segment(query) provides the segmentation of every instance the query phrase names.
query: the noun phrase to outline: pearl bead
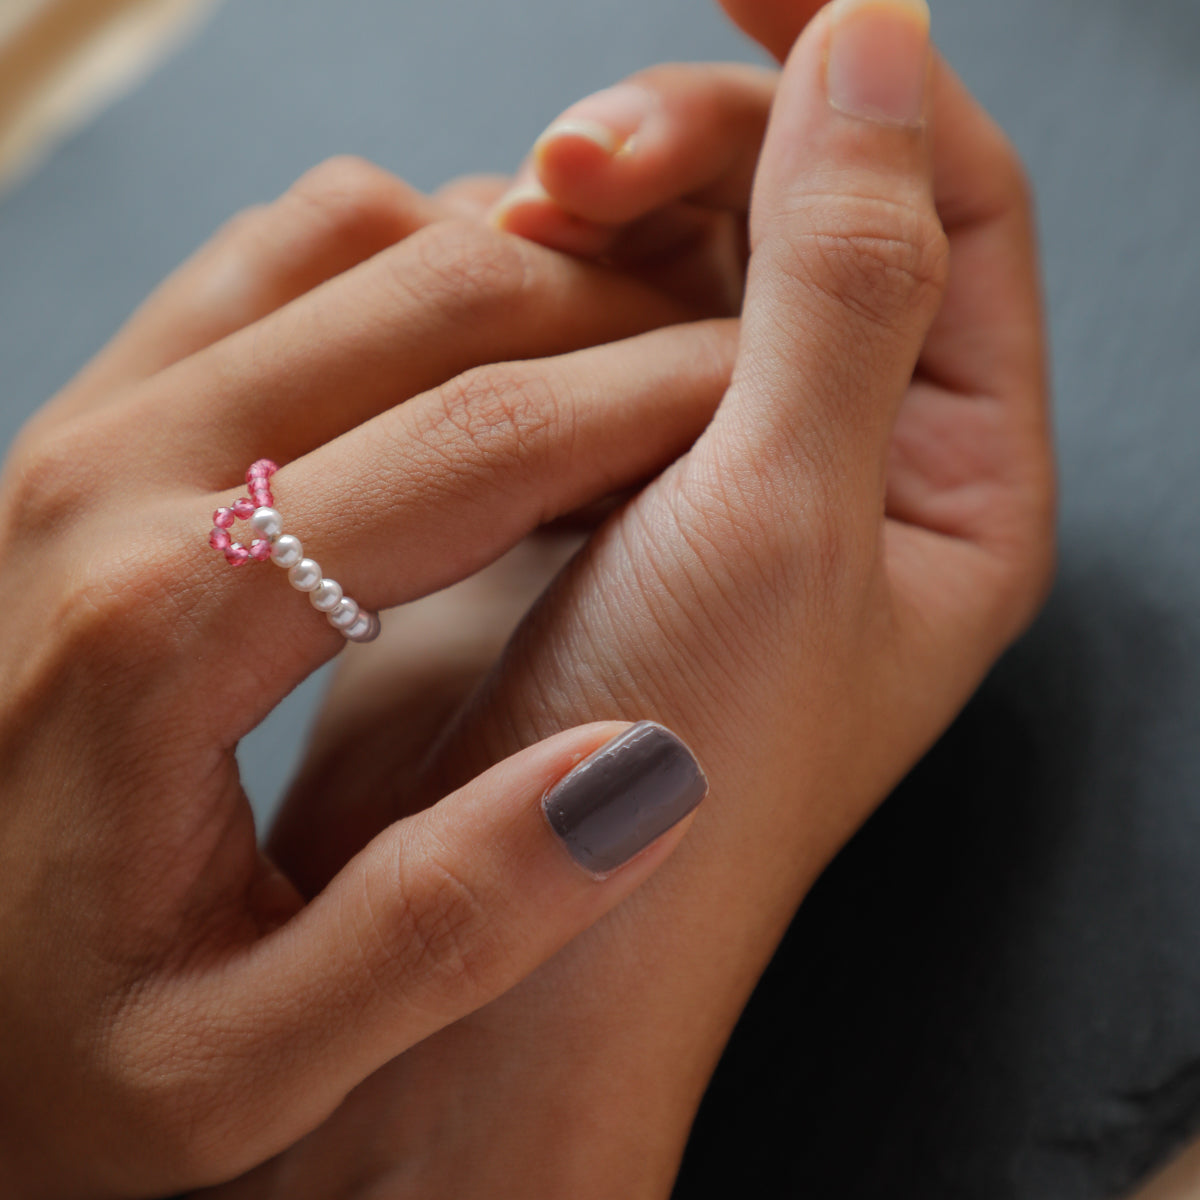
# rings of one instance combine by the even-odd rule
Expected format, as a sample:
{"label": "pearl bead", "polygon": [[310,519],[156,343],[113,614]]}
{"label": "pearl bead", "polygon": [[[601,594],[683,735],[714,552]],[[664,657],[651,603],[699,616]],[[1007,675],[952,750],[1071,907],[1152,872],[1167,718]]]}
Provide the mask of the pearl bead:
{"label": "pearl bead", "polygon": [[344,630],[351,626],[358,617],[360,610],[358,604],[352,599],[344,596],[328,614],[329,623],[335,628]]}
{"label": "pearl bead", "polygon": [[279,567],[289,568],[299,563],[303,555],[303,549],[300,540],[292,535],[282,534],[274,540],[271,551],[271,558]]}
{"label": "pearl bead", "polygon": [[309,558],[303,558],[290,568],[288,573],[289,581],[293,587],[302,592],[311,592],[321,584],[322,580],[321,568],[317,562]]}
{"label": "pearl bead", "polygon": [[359,615],[351,625],[343,632],[347,640],[358,642],[370,642],[378,636],[381,629],[380,619],[377,614],[360,611]]}
{"label": "pearl bead", "polygon": [[277,537],[282,531],[282,518],[278,511],[269,507],[259,507],[253,513],[250,518],[251,525],[266,537],[271,538]]}
{"label": "pearl bead", "polygon": [[335,607],[343,597],[343,593],[339,584],[332,579],[324,578],[319,583],[310,593],[310,603],[319,611],[328,613]]}

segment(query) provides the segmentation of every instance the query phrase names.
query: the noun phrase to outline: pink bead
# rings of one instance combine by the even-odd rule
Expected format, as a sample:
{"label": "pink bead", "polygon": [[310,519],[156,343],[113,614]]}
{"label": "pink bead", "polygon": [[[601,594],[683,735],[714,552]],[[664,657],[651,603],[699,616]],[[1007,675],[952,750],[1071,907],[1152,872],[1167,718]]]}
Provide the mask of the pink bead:
{"label": "pink bead", "polygon": [[271,460],[267,459],[261,459],[254,462],[247,471],[247,482],[253,484],[254,477],[259,477],[266,478],[275,473],[278,469],[277,465]]}
{"label": "pink bead", "polygon": [[262,562],[270,558],[271,550],[271,545],[267,540],[257,539],[252,542],[249,551],[250,556],[257,561]]}
{"label": "pink bead", "polygon": [[240,519],[246,519],[250,517],[258,506],[251,500],[243,497],[236,500],[232,506],[232,510],[236,517]]}
{"label": "pink bead", "polygon": [[230,565],[235,567],[243,565],[250,560],[250,554],[244,547],[237,543],[233,543],[230,547],[225,550],[225,556]]}
{"label": "pink bead", "polygon": [[268,507],[272,506],[273,497],[269,487],[256,488],[252,486],[251,491],[251,497],[259,507]]}
{"label": "pink bead", "polygon": [[217,550],[223,551],[230,547],[232,540],[230,535],[226,529],[219,527],[214,527],[210,534],[209,542],[211,547]]}
{"label": "pink bead", "polygon": [[235,514],[232,508],[224,507],[220,507],[214,513],[213,519],[216,526],[222,529],[228,529],[233,525],[235,518]]}

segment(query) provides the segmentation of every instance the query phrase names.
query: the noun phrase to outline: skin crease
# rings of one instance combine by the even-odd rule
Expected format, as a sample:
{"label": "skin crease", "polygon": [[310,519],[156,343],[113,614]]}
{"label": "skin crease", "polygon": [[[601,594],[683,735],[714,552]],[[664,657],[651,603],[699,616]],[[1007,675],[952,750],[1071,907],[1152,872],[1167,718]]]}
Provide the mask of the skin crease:
{"label": "skin crease", "polygon": [[[271,205],[238,218],[155,294],[88,369],[24,428],[0,477],[0,561],[16,601],[0,655],[6,693],[0,712],[0,962],[7,964],[0,993],[0,1192],[16,1197],[157,1196],[235,1176],[293,1143],[337,1108],[349,1089],[415,1042],[504,991],[645,880],[680,840],[686,821],[602,880],[572,863],[541,813],[540,798],[567,770],[629,723],[588,724],[528,749],[365,846],[312,904],[258,847],[234,752],[238,739],[343,641],[270,567],[232,571],[203,544],[214,507],[231,499],[237,476],[208,456],[244,462],[268,425],[293,454],[272,480],[277,501],[321,559],[330,553],[367,607],[391,607],[496,558],[537,525],[654,474],[683,450],[708,420],[727,375],[736,332],[728,321],[654,329],[689,313],[636,282],[460,220],[378,169],[354,160],[329,161]],[[342,537],[348,478],[357,520],[377,537]],[[357,377],[337,408],[319,401],[347,369]],[[487,365],[497,341],[537,362]],[[330,443],[330,421],[361,422]],[[377,553],[388,541],[409,546],[403,558]]]}
{"label": "skin crease", "polygon": [[[329,1123],[283,1158],[228,1189],[229,1196],[320,1196],[354,1178],[347,1195],[666,1197],[696,1106],[735,1019],[795,909],[826,863],[958,710],[996,656],[1033,616],[1050,581],[1053,501],[1041,320],[1029,200],[1013,152],[942,62],[934,63],[929,118],[941,143],[932,170],[939,216],[950,237],[950,273],[930,306],[932,325],[883,459],[885,522],[866,517],[799,546],[778,535],[771,473],[738,457],[748,441],[770,459],[751,418],[737,413],[592,536],[534,604],[544,581],[579,543],[531,544],[448,596],[445,609],[415,605],[374,660],[344,664],[272,844],[293,877],[314,892],[341,858],[328,836],[350,807],[366,830],[412,808],[492,758],[584,715],[654,714],[702,746],[715,795],[678,856],[652,883],[507,996],[419,1046],[360,1087]],[[802,480],[850,474],[834,443],[824,443],[787,496],[787,507],[858,506],[873,490],[860,476],[825,495]],[[783,55],[814,9],[747,0],[726,9],[767,47]],[[731,82],[682,74],[654,82],[705,104]],[[490,210],[499,197],[496,183],[465,181],[451,203]],[[520,232],[563,245],[562,223],[531,212]],[[770,386],[749,361],[733,386]],[[729,217],[742,219],[747,197],[723,196]],[[709,194],[735,165],[715,165]],[[714,272],[711,258],[683,269]],[[604,244],[623,245],[617,226]]]}
{"label": "skin crease", "polygon": [[[16,923],[3,925],[5,960],[37,963],[27,988],[2,998],[48,1046],[76,1021],[82,1054],[47,1081],[54,1128],[82,1112],[106,1186],[47,1185],[31,1194],[147,1194],[236,1173],[312,1129],[291,1149],[212,1194],[255,1196],[666,1196],[696,1104],[742,1004],[796,907],[825,863],[953,716],[996,656],[1034,614],[1050,578],[1053,499],[1040,312],[1028,200],[1012,151],[942,63],[932,70],[933,192],[950,247],[948,265],[928,194],[922,133],[839,125],[813,94],[826,30],[818,24],[796,51],[756,187],[748,302],[741,332],[710,322],[539,365],[494,371],[468,388],[415,377],[404,391],[436,390],[391,410],[395,331],[354,328],[345,359],[372,367],[349,394],[371,414],[371,452],[445,435],[496,394],[504,401],[449,447],[483,500],[437,491],[438,472],[404,454],[388,486],[364,486],[359,512],[378,537],[345,547],[338,571],[368,605],[408,601],[490,561],[537,523],[649,477],[654,481],[599,526],[527,613],[550,570],[579,545],[579,534],[527,542],[460,590],[399,612],[367,653],[348,654],[266,858],[257,857],[231,748],[285,689],[337,648],[308,611],[283,644],[279,579],[210,569],[196,593],[192,531],[212,506],[205,485],[261,436],[244,403],[223,445],[180,440],[196,463],[166,456],[154,468],[196,490],[149,515],[163,538],[189,548],[173,573],[130,556],[120,588],[75,587],[65,648],[4,650],[18,700],[3,727],[7,824],[0,844],[9,912],[37,914],[67,943],[103,949],[70,989],[59,986],[54,955],[27,953]],[[28,574],[30,614],[55,601],[35,581],[78,570],[126,515],[97,498],[127,451],[128,416],[240,377],[248,343],[259,352],[255,391],[295,403],[288,346],[317,321],[334,349],[315,366],[340,380],[338,310],[417,263],[469,288],[490,323],[472,358],[439,362],[445,380],[492,358],[557,354],[676,319],[729,311],[731,258],[689,231],[666,262],[613,254],[657,294],[621,329],[605,314],[615,295],[606,277],[526,257],[518,277],[550,280],[528,302],[568,293],[592,318],[532,345],[501,284],[514,239],[482,241],[468,221],[429,227],[449,209],[476,214],[497,196],[478,181],[431,202],[360,165],[340,164],[263,214],[248,214],[156,296],[95,364],[26,430],[8,478],[5,549],[29,549],[69,513],[77,524]],[[536,965],[530,953],[510,976],[444,971],[420,997],[454,1023],[408,1051],[374,1001],[331,968],[345,937],[305,942],[344,887],[301,909],[376,832],[557,729],[605,719],[659,718],[700,749],[714,790],[677,853],[653,880],[518,986],[469,1017],[458,987],[481,1003]],[[841,200],[806,210],[846,244],[908,246],[903,271],[868,256],[797,265],[787,204],[796,146],[843,163]],[[317,413],[288,427],[303,456],[277,477],[281,509],[316,537],[349,463]],[[573,485],[595,456],[564,459],[542,448],[544,375],[576,406],[589,448],[616,424],[589,489]],[[733,15],[774,50],[786,50],[813,10],[745,3]],[[111,1119],[86,1107],[99,1094],[138,1132],[145,1173],[120,1177]],[[281,651],[234,686],[218,643],[247,655],[267,636]],[[477,435],[512,426],[540,474],[536,505],[525,499],[530,462]],[[116,1013],[79,1024],[84,980],[124,1001]],[[535,891],[513,930],[536,930],[563,907]],[[155,1044],[170,1046],[179,1085],[146,1086]],[[711,225],[735,232],[750,205],[729,186]],[[877,158],[905,205],[866,203]],[[436,924],[453,960],[472,962],[457,919]],[[144,749],[164,710],[191,734]],[[244,1014],[213,1004],[208,971],[234,989]],[[179,709],[177,675],[186,666],[204,706]],[[413,566],[391,566],[371,546],[408,545]],[[93,464],[87,477],[63,477],[85,441]],[[559,943],[600,915],[581,901]],[[451,288],[444,301],[446,327],[464,326]],[[444,269],[471,260],[497,265],[470,277]],[[438,837],[486,820],[486,802]],[[84,433],[55,440],[67,419],[82,418]],[[679,309],[687,278],[710,280]],[[117,809],[104,778],[123,780]],[[130,643],[156,661],[131,662]]]}

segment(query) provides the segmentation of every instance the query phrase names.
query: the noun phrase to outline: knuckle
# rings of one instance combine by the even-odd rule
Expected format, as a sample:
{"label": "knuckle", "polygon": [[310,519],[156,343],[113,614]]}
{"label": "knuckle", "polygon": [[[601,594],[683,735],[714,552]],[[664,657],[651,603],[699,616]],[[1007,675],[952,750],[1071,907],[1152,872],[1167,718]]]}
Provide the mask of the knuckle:
{"label": "knuckle", "polygon": [[89,508],[96,493],[92,464],[96,461],[96,434],[86,421],[38,432],[28,429],[18,440],[10,456],[4,482],[4,518],[10,532],[32,537],[61,532]]}
{"label": "knuckle", "polygon": [[386,901],[370,906],[372,917],[362,954],[373,986],[379,993],[420,1007],[441,1008],[450,996],[456,1004],[470,1004],[470,997],[483,993],[495,953],[492,912],[474,887],[446,858],[431,854],[427,847],[420,860],[421,866],[414,870],[398,865],[399,882],[390,882]]}
{"label": "knuckle", "polygon": [[519,239],[498,233],[477,222],[450,220],[426,226],[405,243],[403,254],[384,255],[404,296],[418,295],[423,305],[451,313],[464,320],[486,318],[499,312],[512,313],[525,308],[530,289],[530,261]]}
{"label": "knuckle", "polygon": [[942,298],[949,265],[949,242],[935,211],[927,203],[912,203],[884,196],[838,196],[833,204],[810,203],[810,212],[794,214],[788,231],[775,233],[776,259],[785,275],[806,291],[820,295],[870,323],[889,330],[908,326],[914,319],[927,320]]}
{"label": "knuckle", "polygon": [[108,1033],[95,1060],[95,1071],[104,1078],[105,1093],[111,1097],[111,1116],[119,1128],[139,1130],[139,1174],[196,1184],[212,1181],[229,1170],[231,1155],[226,1148],[234,1120],[234,1096],[222,1077],[228,1065],[214,1047],[216,1029],[185,1005],[172,1003],[152,987],[145,990],[136,1003],[128,1005]]}
{"label": "knuckle", "polygon": [[487,465],[489,475],[502,476],[514,471],[525,477],[543,461],[552,445],[571,438],[562,432],[563,413],[570,411],[548,378],[536,371],[508,367],[486,366],[470,370],[440,388],[434,436],[464,462]]}
{"label": "knuckle", "polygon": [[245,207],[225,224],[216,239],[221,251],[213,285],[232,295],[252,294],[280,271],[311,261],[339,248],[352,247],[364,255],[403,237],[418,220],[415,191],[366,160],[345,156],[327,160],[303,175],[274,203]]}
{"label": "knuckle", "polygon": [[184,562],[173,563],[149,537],[109,538],[76,556],[55,601],[51,618],[57,631],[60,652],[113,665],[124,675],[134,662],[161,662],[160,656],[169,650],[177,634],[178,618],[187,610],[186,587],[177,581],[188,579]]}
{"label": "knuckle", "polygon": [[317,217],[317,226],[325,235],[354,234],[364,230],[395,224],[400,213],[402,199],[415,194],[412,189],[384,170],[367,160],[353,155],[342,155],[325,160],[297,180],[284,196],[284,202],[301,205]]}

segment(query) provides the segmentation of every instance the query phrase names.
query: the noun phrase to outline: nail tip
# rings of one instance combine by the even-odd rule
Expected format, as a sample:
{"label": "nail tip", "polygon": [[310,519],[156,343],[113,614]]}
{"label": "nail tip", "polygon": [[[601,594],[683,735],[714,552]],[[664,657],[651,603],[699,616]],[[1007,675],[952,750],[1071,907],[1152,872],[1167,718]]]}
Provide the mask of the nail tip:
{"label": "nail tip", "polygon": [[686,741],[671,729],[655,721],[646,720],[635,723],[634,729],[644,726],[654,731],[655,736],[677,747],[693,769],[697,783],[703,788],[702,793],[696,801],[696,806],[706,797],[710,786],[707,775],[700,762],[699,758]]}
{"label": "nail tip", "polygon": [[927,25],[931,24],[932,14],[928,0],[832,0],[829,6],[829,13],[835,21],[867,8],[877,7],[903,10],[908,16],[922,21]]}
{"label": "nail tip", "polygon": [[540,186],[533,184],[526,184],[513,189],[498,200],[488,214],[486,220],[491,226],[505,232],[509,232],[506,222],[515,209],[525,204],[546,202],[550,200],[549,194]]}
{"label": "nail tip", "polygon": [[609,157],[616,156],[621,149],[623,140],[614,130],[597,122],[581,119],[567,119],[554,122],[539,137],[534,145],[534,157],[540,162],[544,157],[547,149],[551,143],[565,137],[578,138],[589,142],[598,147]]}

